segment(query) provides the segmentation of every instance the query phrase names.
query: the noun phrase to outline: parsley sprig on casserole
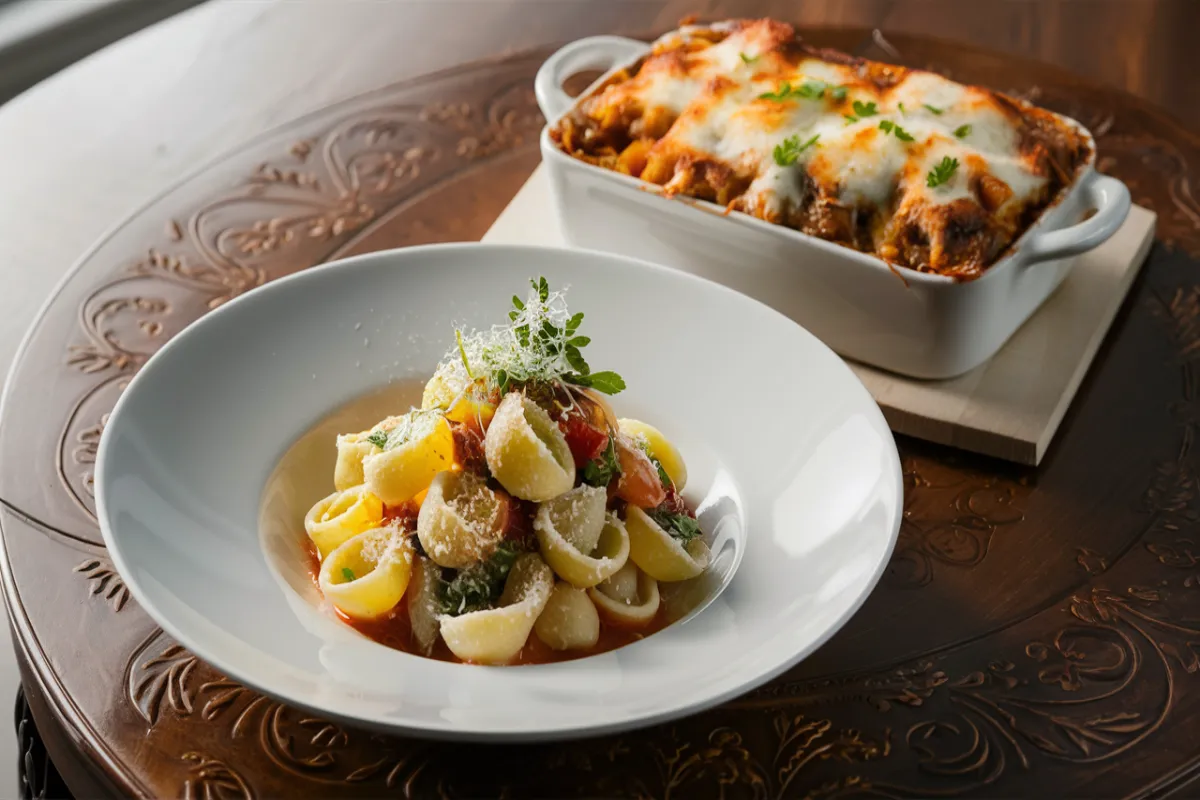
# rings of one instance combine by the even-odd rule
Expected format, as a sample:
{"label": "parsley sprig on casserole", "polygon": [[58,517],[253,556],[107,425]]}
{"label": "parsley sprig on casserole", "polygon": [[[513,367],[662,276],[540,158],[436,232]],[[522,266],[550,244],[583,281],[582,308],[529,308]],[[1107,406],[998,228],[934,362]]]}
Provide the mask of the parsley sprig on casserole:
{"label": "parsley sprig on casserole", "polygon": [[789,24],[768,20],[734,20],[707,26],[684,26],[656,41],[649,54],[579,102],[550,132],[557,145],[576,158],[659,185],[665,194],[696,197],[874,255],[896,265],[968,279],[980,276],[1071,183],[1091,153],[1087,138],[1062,117],[985,88],[961,85],[936,74],[856,58],[803,44]]}

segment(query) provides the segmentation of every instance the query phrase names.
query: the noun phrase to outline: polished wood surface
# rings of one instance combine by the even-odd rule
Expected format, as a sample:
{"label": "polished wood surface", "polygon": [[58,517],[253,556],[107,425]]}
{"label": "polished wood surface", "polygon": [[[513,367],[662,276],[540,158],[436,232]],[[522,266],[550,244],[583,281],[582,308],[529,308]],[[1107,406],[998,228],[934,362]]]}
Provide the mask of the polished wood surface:
{"label": "polished wood surface", "polygon": [[[1200,759],[1200,616],[1196,431],[1200,214],[1190,181],[1200,162],[1200,137],[1155,104],[1104,86],[1117,82],[1178,112],[1192,87],[1177,76],[1193,62],[1182,28],[1197,28],[1191,3],[672,3],[291,3],[206,5],[80,65],[0,111],[0,185],[21,187],[21,199],[0,219],[1,291],[0,345],[15,351],[13,336],[65,266],[98,241],[38,320],[12,376],[0,430],[4,589],[34,713],[64,776],[76,794],[209,797],[342,796],[727,796],[1126,795],[1167,792],[1188,785]],[[1138,202],[1157,211],[1161,241],[1123,309],[1041,469],[1020,469],[903,439],[907,519],[882,585],[850,624],[812,658],[767,686],[710,712],[644,732],[556,746],[494,748],[451,746],[374,736],[307,717],[219,675],[166,637],[135,605],[106,558],[94,520],[90,473],[106,413],[126,381],[159,345],[193,318],[266,280],[340,255],[398,245],[479,238],[535,165],[539,119],[529,83],[549,44],[601,31],[645,34],[667,28],[692,9],[710,15],[771,13],[804,23],[814,42],[862,52],[878,46],[864,30],[831,30],[818,24],[880,23],[903,61],[1016,92],[1077,117],[1097,133],[1103,169],[1128,181]],[[1090,72],[1089,79],[1011,55],[1017,50]],[[1009,54],[989,52],[951,39],[982,42]],[[122,211],[161,194],[123,222]]]}

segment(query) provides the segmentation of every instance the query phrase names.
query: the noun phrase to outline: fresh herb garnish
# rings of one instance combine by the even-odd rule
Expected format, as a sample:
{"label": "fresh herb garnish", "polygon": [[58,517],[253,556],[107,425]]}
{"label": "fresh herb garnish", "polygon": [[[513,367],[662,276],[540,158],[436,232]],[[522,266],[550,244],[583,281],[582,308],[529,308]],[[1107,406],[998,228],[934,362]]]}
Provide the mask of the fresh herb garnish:
{"label": "fresh herb garnish", "polygon": [[746,64],[751,64],[759,60],[760,56],[749,56],[743,52],[738,54],[742,61]]}
{"label": "fresh herb garnish", "polygon": [[508,317],[511,324],[457,338],[457,360],[461,360],[467,377],[472,381],[483,375],[503,394],[514,386],[559,382],[592,388],[610,395],[625,389],[624,381],[614,372],[593,372],[580,350],[591,342],[589,337],[577,334],[585,315],[581,312],[569,316],[562,295],[551,291],[545,277],[530,281],[533,290],[525,301],[514,295]]}
{"label": "fresh herb garnish", "polygon": [[914,141],[914,137],[898,125],[888,120],[884,120],[879,123],[879,128],[885,131],[885,133],[893,133],[899,140],[907,142]]}
{"label": "fresh herb garnish", "polygon": [[468,377],[474,380],[475,377],[472,371],[464,348],[461,330],[457,329],[455,330],[456,340],[463,365]]}
{"label": "fresh herb garnish", "polygon": [[773,153],[775,162],[780,166],[790,166],[796,163],[800,154],[818,141],[820,134],[816,134],[801,144],[798,135],[789,137],[775,147]]}
{"label": "fresh herb garnish", "polygon": [[861,103],[863,102],[856,100],[852,103],[854,113],[857,117],[862,118],[873,116],[877,114],[877,108],[874,102]]}
{"label": "fresh herb garnish", "polygon": [[961,139],[964,138],[970,134],[972,130],[972,126],[969,124],[964,124],[955,129],[953,133],[956,137]]}
{"label": "fresh herb garnish", "polygon": [[834,87],[822,81],[807,81],[798,87],[793,87],[790,82],[785,81],[780,84],[775,92],[770,92],[759,95],[759,99],[764,99],[776,101],[782,101],[797,97],[815,100],[820,100],[828,89],[834,99],[839,101],[845,98],[847,89],[843,86]]}
{"label": "fresh herb garnish", "polygon": [[927,109],[931,112],[936,115],[943,115],[944,110],[933,106],[928,104],[923,104],[923,107]]}
{"label": "fresh herb garnish", "polygon": [[522,551],[516,544],[503,541],[489,557],[458,571],[454,578],[444,584],[441,594],[441,609],[443,613],[455,616],[492,607],[501,594],[506,579],[513,565]]}
{"label": "fresh herb garnish", "polygon": [[855,116],[846,114],[848,115],[843,115],[847,121],[847,125],[853,124],[860,120]]}
{"label": "fresh herb garnish", "polygon": [[673,487],[673,482],[660,461],[653,456],[649,456],[650,459],[655,466],[661,482],[665,489]]}
{"label": "fresh herb garnish", "polygon": [[702,534],[698,522],[689,516],[671,511],[662,507],[660,507],[646,512],[649,517],[665,532],[685,546],[688,542]]}
{"label": "fresh herb garnish", "polygon": [[344,581],[349,582],[354,581],[356,578],[355,573],[351,569],[347,567],[343,567],[341,571],[342,576]]}
{"label": "fresh herb garnish", "polygon": [[615,477],[621,474],[620,463],[616,453],[614,437],[610,436],[605,449],[599,457],[588,462],[583,468],[583,481],[591,486],[600,487],[607,487]]}
{"label": "fresh herb garnish", "polygon": [[939,186],[949,181],[959,166],[958,160],[947,156],[927,174],[927,186],[931,188]]}
{"label": "fresh herb garnish", "polygon": [[906,114],[906,110],[903,103],[901,102],[902,103],[898,103],[898,109],[902,115]]}
{"label": "fresh herb garnish", "polygon": [[383,450],[386,446],[388,437],[388,433],[382,430],[378,430],[370,433],[365,440]]}

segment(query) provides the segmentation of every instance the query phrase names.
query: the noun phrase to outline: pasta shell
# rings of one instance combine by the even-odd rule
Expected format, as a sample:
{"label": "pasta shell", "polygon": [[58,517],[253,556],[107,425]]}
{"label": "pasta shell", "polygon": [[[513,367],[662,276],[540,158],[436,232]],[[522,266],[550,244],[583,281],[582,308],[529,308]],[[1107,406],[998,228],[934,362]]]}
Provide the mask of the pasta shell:
{"label": "pasta shell", "polygon": [[599,639],[600,621],[596,608],[584,590],[576,588],[565,582],[559,582],[555,586],[545,607],[535,623],[534,630],[540,640],[555,650],[589,649],[595,646]]}
{"label": "pasta shell", "polygon": [[407,596],[408,611],[414,642],[419,650],[427,656],[431,654],[440,632],[438,601],[438,589],[440,581],[439,568],[427,558],[417,557],[414,562],[412,575]]}
{"label": "pasta shell", "polygon": [[540,547],[541,554],[557,575],[578,588],[586,588],[594,586],[612,575],[625,564],[630,552],[630,541],[624,525],[614,516],[607,517],[596,546],[591,552],[585,554],[571,544],[553,524],[547,506],[543,504],[534,520],[534,528]]}
{"label": "pasta shell", "polygon": [[388,613],[400,602],[409,584],[413,555],[411,545],[404,533],[394,528],[376,528],[350,538],[330,553],[322,563],[318,581],[324,596],[341,611],[349,616],[361,619],[371,619]]}
{"label": "pasta shell", "polygon": [[508,492],[521,499],[537,502],[549,500],[571,489],[575,478],[574,460],[564,435],[545,410],[519,392],[510,392],[500,403],[485,436],[485,453],[488,466],[493,475]]}
{"label": "pasta shell", "polygon": [[686,548],[662,529],[640,508],[628,506],[626,524],[630,545],[630,558],[645,572],[657,580],[666,582],[686,580],[697,576],[707,568],[709,557],[709,549],[703,539],[698,537],[690,541]]}
{"label": "pasta shell", "polygon": [[677,448],[656,428],[639,420],[622,418],[618,422],[620,431],[636,441],[644,444],[649,455],[658,460],[677,490],[682,491],[687,483],[687,467]]}
{"label": "pasta shell", "polygon": [[322,559],[350,538],[381,524],[383,515],[383,504],[379,498],[361,485],[346,490],[336,492],[317,502],[307,513],[305,519],[305,529]]}
{"label": "pasta shell", "polygon": [[340,491],[364,484],[363,459],[375,449],[373,444],[365,440],[366,432],[361,433],[340,435],[336,439],[337,457],[334,473],[334,488]]}
{"label": "pasta shell", "polygon": [[503,538],[508,509],[507,503],[488,487],[484,480],[471,474],[447,471],[438,474],[430,485],[419,512],[417,526],[418,537],[426,553],[439,566],[459,569],[476,562],[492,552]]}
{"label": "pasta shell", "polygon": [[438,367],[434,374],[426,384],[423,391],[422,402],[422,409],[440,408],[448,409],[455,399],[463,392],[467,385],[466,377],[458,373],[456,366],[451,362],[446,362]]}
{"label": "pasta shell", "polygon": [[661,602],[657,581],[639,569],[633,562],[629,561],[624,567],[606,581],[588,590],[589,597],[605,620],[622,627],[639,628],[649,624],[658,612]]}
{"label": "pasta shell", "polygon": [[524,646],[537,619],[547,604],[554,586],[554,573],[536,553],[528,553],[519,557],[510,571],[497,608],[473,612],[454,617],[444,616],[440,618],[442,637],[453,654],[464,661],[482,664],[504,664],[510,662]]}
{"label": "pasta shell", "polygon": [[436,474],[451,468],[454,458],[454,441],[452,432],[444,417],[437,413],[415,412],[409,419],[406,439],[396,446],[382,450],[372,445],[373,452],[364,458],[363,465],[365,483],[387,506],[396,506],[406,502],[428,487]]}
{"label": "pasta shell", "polygon": [[595,549],[606,521],[607,492],[605,488],[583,484],[542,504],[539,513],[544,509],[545,519],[542,524],[550,525],[561,534],[564,539],[582,553],[589,554]]}

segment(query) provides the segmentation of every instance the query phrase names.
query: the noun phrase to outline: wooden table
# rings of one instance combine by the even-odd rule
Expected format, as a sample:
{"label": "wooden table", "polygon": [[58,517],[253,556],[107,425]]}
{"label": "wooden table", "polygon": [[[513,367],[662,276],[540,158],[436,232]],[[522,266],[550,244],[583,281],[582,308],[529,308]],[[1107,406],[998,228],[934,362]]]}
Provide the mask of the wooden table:
{"label": "wooden table", "polygon": [[[204,5],[88,60],[0,109],[0,182],[11,198],[0,220],[0,361],[7,362],[41,301],[74,261],[79,268],[42,313],[14,371],[0,429],[4,587],[32,713],[56,764],[75,793],[210,798],[314,795],[709,796],[1138,795],[1188,787],[1200,762],[1200,500],[1197,496],[1200,352],[1200,207],[1191,180],[1200,159],[1200,86],[1195,80],[1200,5],[1178,2],[959,3],[955,2],[438,2],[229,2]],[[557,746],[513,748],[456,747],[378,737],[308,718],[214,673],[158,630],[131,600],[100,545],[91,498],[91,468],[106,413],[127,379],[162,342],[194,317],[261,282],[342,254],[399,245],[479,238],[536,163],[535,138],[542,122],[532,101],[530,78],[552,44],[601,31],[643,35],[666,29],[691,10],[710,16],[770,14],[797,21],[815,42],[863,52],[876,47],[865,28],[880,26],[905,62],[1020,93],[1079,118],[1098,134],[1102,168],[1129,182],[1136,200],[1159,213],[1160,239],[1043,467],[1024,470],[904,440],[907,516],[889,573],[860,614],[819,653],[769,686],[706,714],[640,733]]]}

